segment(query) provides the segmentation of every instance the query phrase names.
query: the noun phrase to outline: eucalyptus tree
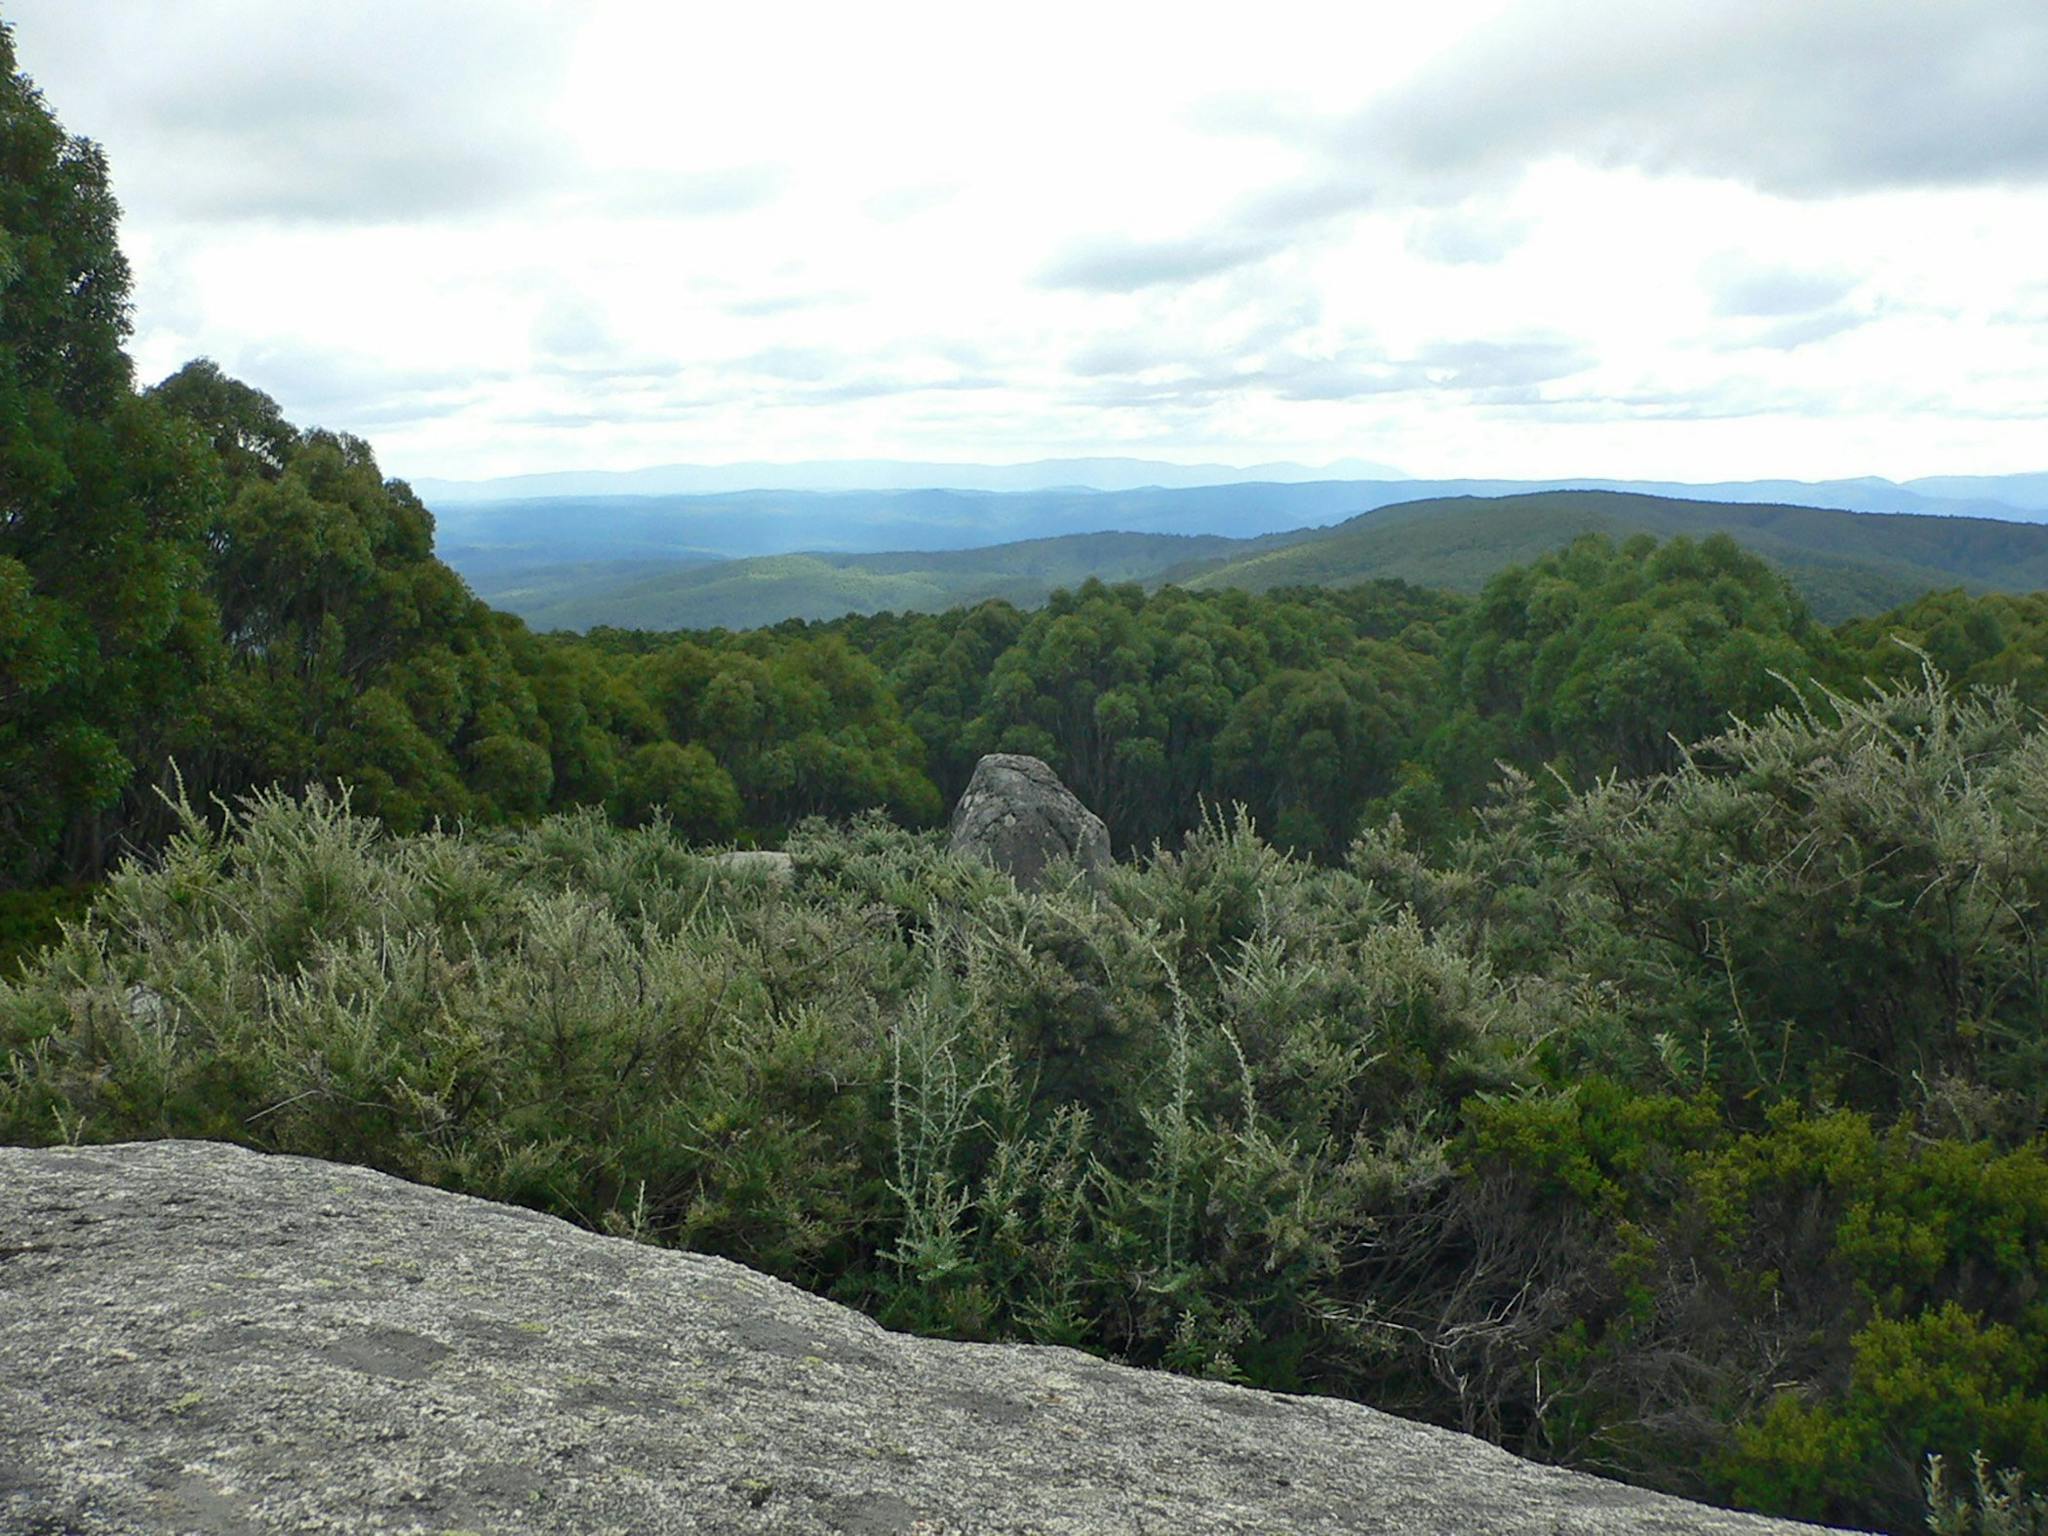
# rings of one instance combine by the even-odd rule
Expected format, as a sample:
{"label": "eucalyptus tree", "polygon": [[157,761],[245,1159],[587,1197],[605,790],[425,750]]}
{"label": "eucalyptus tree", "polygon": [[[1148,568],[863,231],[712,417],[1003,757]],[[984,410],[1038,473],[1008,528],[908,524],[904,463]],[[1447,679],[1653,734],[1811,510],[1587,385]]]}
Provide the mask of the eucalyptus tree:
{"label": "eucalyptus tree", "polygon": [[210,455],[185,422],[136,394],[124,343],[130,331],[130,271],[116,240],[118,212],[100,147],[66,132],[16,62],[11,34],[0,25],[0,881],[33,882],[59,874],[92,875],[114,854],[122,800],[143,798],[167,763],[189,696],[219,664],[218,634],[203,587],[204,532],[219,490]]}

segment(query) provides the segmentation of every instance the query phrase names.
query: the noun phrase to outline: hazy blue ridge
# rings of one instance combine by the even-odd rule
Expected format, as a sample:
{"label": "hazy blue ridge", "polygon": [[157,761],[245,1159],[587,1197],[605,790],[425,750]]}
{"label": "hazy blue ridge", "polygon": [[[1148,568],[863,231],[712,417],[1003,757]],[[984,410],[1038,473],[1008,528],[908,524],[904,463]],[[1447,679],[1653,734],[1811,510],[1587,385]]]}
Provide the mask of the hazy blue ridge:
{"label": "hazy blue ridge", "polygon": [[413,481],[414,488],[430,505],[572,496],[710,494],[766,489],[833,491],[879,491],[936,488],[995,491],[1120,490],[1154,487],[1181,488],[1231,483],[1403,479],[1402,471],[1369,460],[1350,458],[1317,467],[1277,462],[1244,467],[1210,464],[1185,465],[1159,461],[1114,457],[1048,460],[1008,465],[878,460],[820,461],[792,464],[667,465],[626,471],[571,471],[467,481],[424,478]]}
{"label": "hazy blue ridge", "polygon": [[1905,483],[1907,488],[1928,496],[1957,499],[1989,499],[2032,511],[2048,513],[2048,472],[1997,476],[1940,476],[1919,478]]}
{"label": "hazy blue ridge", "polygon": [[873,552],[970,548],[1037,538],[1114,531],[1208,534],[1242,538],[1337,523],[1388,504],[1461,496],[1502,496],[1565,489],[1601,489],[1724,503],[1835,507],[1847,510],[2036,521],[2043,515],[1983,498],[1943,500],[1878,481],[1736,482],[1706,486],[1589,481],[1538,484],[1495,480],[1389,481],[1349,480],[1092,490],[992,491],[939,488],[883,491],[753,490],[704,495],[565,496],[444,504],[435,508],[442,547],[468,550],[473,561],[494,550],[538,564],[617,559],[734,557],[809,551]]}
{"label": "hazy blue ridge", "polygon": [[[1616,537],[1728,534],[1788,572],[1819,616],[1830,621],[1883,611],[1937,588],[2020,591],[2048,588],[2048,527],[2031,523],[1919,513],[1873,514],[1797,505],[1670,498],[1605,490],[1571,490],[1493,497],[1449,496],[1371,508],[1329,525],[1262,531],[1256,538],[1135,530],[1081,533],[960,548],[784,551],[718,562],[700,552],[708,530],[737,530],[748,516],[772,544],[771,518],[817,509],[843,518],[877,510],[875,496],[793,492],[696,499],[680,514],[668,498],[605,500],[567,520],[582,547],[611,553],[549,564],[528,546],[447,545],[448,557],[486,599],[541,628],[737,628],[878,611],[932,611],[998,597],[1028,607],[1086,579],[1261,590],[1290,585],[1348,585],[1383,577],[1472,592],[1503,566],[1529,561],[1589,531]],[[1017,514],[1071,516],[1084,506],[1155,521],[1168,516],[1251,526],[1355,503],[1362,488],[1346,484],[1055,495],[922,492],[888,495],[889,525],[983,530]],[[539,541],[551,502],[457,510]]]}

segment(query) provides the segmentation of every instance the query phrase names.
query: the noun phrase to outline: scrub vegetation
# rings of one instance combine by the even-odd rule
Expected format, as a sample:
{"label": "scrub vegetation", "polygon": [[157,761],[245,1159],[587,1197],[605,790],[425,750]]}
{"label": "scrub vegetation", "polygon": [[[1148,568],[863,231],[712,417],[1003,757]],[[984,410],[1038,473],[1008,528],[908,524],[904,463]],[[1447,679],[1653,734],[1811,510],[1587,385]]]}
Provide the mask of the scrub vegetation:
{"label": "scrub vegetation", "polygon": [[2048,737],[2008,691],[1957,693],[1934,679],[1775,712],[1687,747],[1670,770],[1549,795],[1510,773],[1474,824],[1431,854],[1393,818],[1320,863],[1274,849],[1244,817],[1209,819],[1177,846],[1036,894],[878,816],[798,825],[787,888],[702,858],[661,822],[626,830],[589,811],[507,829],[396,834],[326,794],[254,796],[224,818],[190,811],[156,857],[117,869],[90,912],[0,994],[0,1137],[19,1143],[197,1136],[365,1164],[640,1238],[725,1253],[916,1330],[1064,1343],[1278,1389],[1340,1394],[1482,1434],[1520,1452],[1767,1510],[1915,1530],[1929,1461],[2048,1471],[2048,1317],[2038,1285],[2048,1221],[2042,902],[2048,894]]}
{"label": "scrub vegetation", "polygon": [[[919,1331],[1060,1343],[1281,1390],[1338,1394],[1482,1434],[1516,1451],[1704,1497],[1894,1531],[2038,1529],[2048,1461],[2047,1157],[2048,597],[1943,590],[1830,628],[1782,568],[1733,539],[1597,533],[1544,543],[1453,593],[1287,559],[1284,583],[1068,584],[1031,610],[1007,602],[743,630],[542,635],[479,601],[435,554],[432,516],[358,439],[292,426],[268,398],[201,360],[142,390],[125,355],[127,283],[102,156],[51,118],[0,35],[0,1140],[31,1144],[193,1136],[364,1164],[641,1239],[725,1253]],[[1078,879],[1034,893],[946,852],[935,828],[984,751],[1038,754],[1111,825],[1121,862],[1100,889]],[[792,854],[786,886],[705,858],[705,848],[766,843]]]}

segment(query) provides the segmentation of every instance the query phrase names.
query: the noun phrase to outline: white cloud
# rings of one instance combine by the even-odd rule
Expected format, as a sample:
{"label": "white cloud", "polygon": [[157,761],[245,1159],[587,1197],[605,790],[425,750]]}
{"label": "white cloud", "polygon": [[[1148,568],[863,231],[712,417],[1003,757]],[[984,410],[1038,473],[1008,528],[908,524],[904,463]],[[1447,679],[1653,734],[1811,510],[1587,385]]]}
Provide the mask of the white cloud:
{"label": "white cloud", "polygon": [[1819,475],[2039,469],[2038,417],[2048,384],[2039,253],[2048,243],[2048,15],[2035,0],[1710,0],[1684,7],[1597,0],[1453,0],[1421,9],[1278,3],[1260,14],[1173,6],[675,7],[649,0],[181,0],[7,0],[22,60],[68,125],[107,144],[138,280],[136,354],[147,378],[202,352],[276,396],[293,418],[365,433],[393,473],[448,476],[661,462],[861,456],[991,459],[1133,451],[1189,460],[1373,457],[1434,474]]}

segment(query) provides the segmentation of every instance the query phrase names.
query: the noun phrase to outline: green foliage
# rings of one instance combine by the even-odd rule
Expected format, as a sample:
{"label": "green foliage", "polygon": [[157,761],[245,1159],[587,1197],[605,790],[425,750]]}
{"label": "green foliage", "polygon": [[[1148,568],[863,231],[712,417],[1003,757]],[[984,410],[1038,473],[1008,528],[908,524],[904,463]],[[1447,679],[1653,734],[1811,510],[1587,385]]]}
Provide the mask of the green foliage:
{"label": "green foliage", "polygon": [[1384,507],[1270,549],[1259,549],[1188,577],[1189,584],[1205,589],[1238,588],[1257,592],[1304,584],[1339,586],[1387,577],[1474,594],[1508,566],[1529,564],[1589,533],[1621,543],[1643,535],[1659,540],[1730,535],[1746,550],[1771,562],[1825,621],[1837,622],[1884,611],[1928,591],[1963,584],[1973,589],[2023,593],[2048,584],[2048,530],[2024,523],[1932,516],[1873,516],[1825,508],[1694,501],[1614,491],[1571,490],[1488,497],[1437,498]]}
{"label": "green foliage", "polygon": [[[1240,811],[1089,883],[1032,893],[879,817],[793,827],[794,884],[771,886],[691,853],[670,831],[680,810],[717,815],[718,763],[667,738],[635,748],[620,779],[649,824],[622,831],[593,809],[516,826],[399,836],[326,794],[251,797],[219,823],[187,810],[157,859],[118,870],[90,913],[0,992],[0,1137],[28,1142],[198,1135],[367,1164],[616,1230],[730,1254],[918,1329],[1060,1342],[1261,1386],[1343,1393],[1484,1434],[1516,1450],[1758,1507],[1904,1531],[1921,1520],[1927,1458],[1983,1455],[2033,1484],[2048,1473],[2048,1185],[2033,918],[2048,871],[2048,734],[2007,695],[1958,695],[1927,677],[1822,709],[1776,711],[1692,747],[1669,773],[1542,797],[1512,775],[1479,823],[1434,860],[1385,827],[1333,866],[1277,850]],[[801,632],[723,647],[600,650],[705,731],[744,732],[822,687],[851,652]]]}
{"label": "green foliage", "polygon": [[747,825],[776,836],[807,815],[841,815],[879,807],[912,824],[931,822],[941,813],[937,793],[917,766],[924,753],[875,667],[837,636],[757,634],[722,644],[680,641],[640,660],[632,670],[633,682],[673,739],[700,745],[732,779]]}
{"label": "green foliage", "polygon": [[[191,814],[156,865],[123,868],[80,928],[0,998],[0,1137],[28,1141],[205,1135],[351,1161],[727,1253],[870,1305],[898,1322],[962,1333],[1055,1339],[1257,1380],[1307,1383],[1344,1367],[1356,1304],[1340,1258],[1402,1166],[1441,1169],[1426,1124],[1433,1055],[1445,1040],[1511,1071],[1520,1035],[1489,987],[1408,927],[1359,931],[1352,881],[1280,859],[1242,828],[1211,828],[1185,856],[1121,874],[1107,906],[1085,885],[1034,896],[876,820],[840,832],[809,823],[792,839],[798,885],[787,895],[688,854],[661,829],[611,831],[590,814],[508,831],[396,837],[320,794],[301,802],[259,795],[216,827]],[[1243,930],[1207,966],[1174,923],[1201,914]]]}
{"label": "green foliage", "polygon": [[661,817],[685,835],[701,841],[715,841],[731,835],[740,823],[741,805],[733,781],[706,749],[696,743],[684,748],[671,741],[659,741],[640,747],[626,763],[619,800],[627,825],[642,825]]}
{"label": "green foliage", "polygon": [[1486,585],[1455,658],[1463,703],[1479,716],[1503,719],[1518,756],[1530,764],[1561,759],[1582,775],[1615,772],[1634,777],[1672,767],[1680,743],[1699,739],[1732,717],[1753,718],[1787,699],[1783,678],[1809,676],[1825,639],[1781,577],[1722,534],[1696,545],[1681,537],[1662,545],[1640,537],[1618,549],[1600,536],[1584,537],[1566,550],[1502,573]]}
{"label": "green foliage", "polygon": [[1972,1487],[1964,1493],[1951,1488],[1945,1457],[1930,1457],[1924,1481],[1927,1505],[1926,1528],[1935,1536],[2041,1536],[2048,1531],[2048,1499],[2028,1489],[2024,1475],[2008,1467],[1994,1472],[1980,1452],[1971,1457]]}
{"label": "green foliage", "polygon": [[11,39],[0,32],[0,810],[0,888],[99,877],[122,848],[159,846],[173,830],[172,798],[210,807],[264,787],[350,789],[355,807],[404,832],[446,821],[519,822],[571,805],[605,805],[633,819],[661,814],[701,837],[778,836],[803,815],[881,807],[917,823],[940,814],[917,741],[874,667],[834,638],[747,639],[632,661],[600,648],[540,645],[516,619],[490,611],[433,553],[433,519],[403,483],[385,480],[366,443],[287,423],[273,400],[200,359],[138,396],[126,356],[128,271],[115,242],[116,210],[99,150],[64,134],[14,63]]}
{"label": "green foliage", "polygon": [[1897,680],[1917,675],[1923,664],[1930,664],[1961,686],[2011,688],[2023,703],[2038,710],[2048,705],[2048,595],[1973,597],[1958,589],[1931,593],[1913,603],[1880,616],[1844,625],[1839,633],[1842,658],[1833,676],[1838,688],[1853,690],[1866,678]]}
{"label": "green foliage", "polygon": [[1853,1337],[1849,1389],[1834,1401],[1804,1402],[1789,1394],[1776,1400],[1760,1421],[1739,1431],[1733,1486],[1744,1503],[1827,1518],[1854,1518],[1865,1510],[1902,1508],[1919,1489],[1920,1470],[1930,1461],[1963,1454],[1957,1448],[1983,1444],[1995,1459],[2017,1462],[2036,1473],[2048,1465],[2048,1401],[2043,1398],[2043,1340],[2002,1324],[1988,1324],[1953,1301],[1907,1318],[1877,1318]]}
{"label": "green foliage", "polygon": [[[1685,1091],[1712,1090],[1731,1103],[1767,1101],[1813,1086],[1889,1112],[1924,1106],[1968,1135],[2038,1124],[2044,1102],[2033,939],[2048,854],[2033,807],[2048,799],[2048,740],[2009,695],[1956,696],[1933,678],[1852,700],[1819,698],[1813,709],[1779,710],[1691,748],[1668,776],[1607,782],[1549,804],[1522,780],[1438,869],[1420,868],[1384,835],[1360,843],[1357,863],[1503,965],[1597,983],[1571,1056],[1598,1068],[1656,1074]],[[1598,1021],[1617,1001],[1646,1027],[1610,1035]]]}
{"label": "green foliage", "polygon": [[[1726,538],[1560,542],[1561,519],[1663,516],[1629,498],[1518,498],[1529,564],[1479,572],[1455,507],[1429,530],[1476,600],[1380,581],[1313,591],[1279,579],[1363,577],[1374,541],[1425,516],[1395,508],[1200,591],[1084,582],[1028,614],[1006,602],[754,631],[537,637],[479,602],[434,554],[432,517],[355,439],[293,428],[269,399],[202,360],[137,395],[124,356],[127,281],[98,150],[61,132],[0,32],[0,1139],[33,1143],[191,1135],[362,1163],[648,1239],[720,1251],[927,1331],[1056,1342],[1262,1386],[1347,1394],[1678,1491],[1894,1530],[2034,1531],[2048,1465],[2048,998],[2038,938],[2048,897],[2048,600],[1942,593],[1829,634],[1781,576]],[[1038,753],[1108,820],[1127,859],[1105,881],[1027,893],[927,834],[985,750]],[[1898,577],[1816,557],[1814,512],[1729,508],[1751,542],[1868,595]],[[784,840],[796,872],[785,888],[702,857],[690,844]],[[1953,541],[1969,581],[2040,535],[1967,527]]]}
{"label": "green foliage", "polygon": [[1088,582],[1028,616],[996,603],[955,614],[848,621],[832,627],[875,658],[929,750],[928,772],[946,798],[956,797],[982,751],[1021,751],[1044,757],[1107,822],[1121,845],[1140,849],[1190,832],[1208,807],[1245,802],[1268,830],[1304,853],[1328,854],[1344,847],[1374,796],[1392,787],[1397,767],[1432,719],[1441,626],[1459,610],[1456,601],[1391,583],[1343,593],[1291,592],[1256,601],[1235,593],[1203,597],[1172,588],[1147,598],[1138,588]]}
{"label": "green foliage", "polygon": [[83,918],[93,893],[89,887],[56,887],[12,892],[0,891],[0,976],[11,975],[43,949],[62,938],[62,924]]}
{"label": "green foliage", "polygon": [[0,883],[36,882],[67,866],[89,875],[112,845],[110,819],[136,771],[147,771],[212,661],[210,632],[197,591],[205,507],[212,488],[206,456],[174,418],[132,393],[127,356],[129,270],[115,242],[116,207],[98,146],[65,134],[15,63],[11,36],[0,27],[0,238],[7,256],[0,278]]}

